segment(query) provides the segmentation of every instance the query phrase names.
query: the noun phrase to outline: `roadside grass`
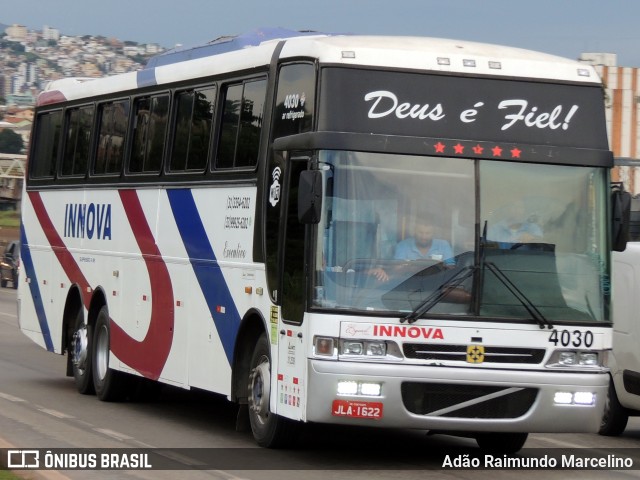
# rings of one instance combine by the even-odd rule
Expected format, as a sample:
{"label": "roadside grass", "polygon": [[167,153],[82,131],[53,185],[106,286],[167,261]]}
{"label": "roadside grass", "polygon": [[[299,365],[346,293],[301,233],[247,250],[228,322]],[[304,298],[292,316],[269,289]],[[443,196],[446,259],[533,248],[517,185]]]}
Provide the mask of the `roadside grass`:
{"label": "roadside grass", "polygon": [[5,211],[0,211],[0,227],[13,228],[18,228],[20,225],[20,216],[19,212],[12,210],[7,210]]}
{"label": "roadside grass", "polygon": [[10,471],[2,469],[5,467],[1,464],[0,465],[0,480],[23,480],[29,477],[22,477],[18,476]]}

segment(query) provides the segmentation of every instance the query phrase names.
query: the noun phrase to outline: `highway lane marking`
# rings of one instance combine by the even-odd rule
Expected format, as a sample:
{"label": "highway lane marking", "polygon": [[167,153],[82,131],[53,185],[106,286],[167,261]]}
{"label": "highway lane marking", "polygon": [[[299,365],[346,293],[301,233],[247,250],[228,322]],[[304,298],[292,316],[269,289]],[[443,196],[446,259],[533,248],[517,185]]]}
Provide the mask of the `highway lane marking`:
{"label": "highway lane marking", "polygon": [[93,430],[120,441],[130,440],[134,440],[134,437],[129,436],[125,434],[113,431],[108,429],[94,428]]}
{"label": "highway lane marking", "polygon": [[36,407],[39,411],[61,419],[68,419],[75,418],[71,415],[69,415],[62,412],[56,410],[50,409],[44,407],[36,406]]}
{"label": "highway lane marking", "polygon": [[[57,471],[45,470],[29,470],[28,473],[31,474],[36,474],[38,479],[49,480],[71,480],[70,477],[62,474]],[[1,437],[0,438],[0,449],[19,449],[17,447]]]}
{"label": "highway lane marking", "polygon": [[559,446],[567,448],[584,448],[584,445],[580,445],[572,442],[569,442],[552,438],[545,436],[537,435],[531,439],[540,440]]}
{"label": "highway lane marking", "polygon": [[4,393],[0,392],[0,398],[13,402],[27,402],[24,399],[17,397]]}

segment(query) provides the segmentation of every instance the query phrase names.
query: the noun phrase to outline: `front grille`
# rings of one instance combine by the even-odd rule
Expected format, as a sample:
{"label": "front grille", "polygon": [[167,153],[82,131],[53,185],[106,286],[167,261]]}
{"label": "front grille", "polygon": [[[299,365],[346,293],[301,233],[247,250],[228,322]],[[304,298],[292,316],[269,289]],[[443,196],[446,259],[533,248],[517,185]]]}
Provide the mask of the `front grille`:
{"label": "front grille", "polygon": [[[403,345],[403,350],[405,357],[411,359],[460,361],[466,362],[467,358],[467,345],[449,345],[419,344],[408,343]],[[507,363],[530,364],[540,364],[543,360],[545,353],[545,349],[504,347],[484,346],[484,359],[483,363]]]}
{"label": "front grille", "polygon": [[404,382],[401,388],[403,404],[409,412],[420,415],[436,415],[442,417],[457,418],[502,419],[517,418],[527,413],[535,401],[538,390],[534,388],[514,387],[503,387],[468,385],[419,383],[415,382]]}

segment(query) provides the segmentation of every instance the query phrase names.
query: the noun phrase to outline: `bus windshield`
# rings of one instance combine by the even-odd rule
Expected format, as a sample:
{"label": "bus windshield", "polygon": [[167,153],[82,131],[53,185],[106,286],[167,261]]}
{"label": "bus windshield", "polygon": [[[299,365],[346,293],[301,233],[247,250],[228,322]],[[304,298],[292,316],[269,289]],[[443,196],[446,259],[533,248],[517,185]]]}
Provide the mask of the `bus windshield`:
{"label": "bus windshield", "polygon": [[320,151],[318,168],[323,172],[325,183],[322,215],[315,238],[312,307],[403,316],[410,315],[538,321],[542,326],[556,323],[609,321],[608,309],[610,290],[606,230],[606,171],[600,168],[533,164],[511,162],[337,151]]}

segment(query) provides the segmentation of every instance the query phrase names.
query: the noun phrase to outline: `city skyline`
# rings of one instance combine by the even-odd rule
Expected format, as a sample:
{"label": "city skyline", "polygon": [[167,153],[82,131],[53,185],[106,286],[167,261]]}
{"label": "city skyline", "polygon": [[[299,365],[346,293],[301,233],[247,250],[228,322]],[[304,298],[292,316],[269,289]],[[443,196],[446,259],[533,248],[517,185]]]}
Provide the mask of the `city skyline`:
{"label": "city skyline", "polygon": [[205,43],[220,36],[238,34],[266,27],[277,27],[335,33],[430,36],[499,44],[535,50],[575,59],[583,52],[615,53],[621,66],[640,67],[640,32],[636,26],[640,13],[640,2],[629,0],[612,0],[606,3],[599,0],[540,0],[536,2],[514,2],[510,0],[402,0],[395,2],[364,0],[310,2],[306,0],[281,0],[272,3],[249,0],[242,2],[218,4],[207,0],[184,0],[177,4],[167,0],[110,1],[84,0],[81,7],[74,0],[0,0],[2,7],[0,23],[8,25],[21,24],[32,30],[41,30],[45,25],[57,29],[64,35],[98,35],[143,43],[156,43],[168,49],[178,44],[189,46]]}

